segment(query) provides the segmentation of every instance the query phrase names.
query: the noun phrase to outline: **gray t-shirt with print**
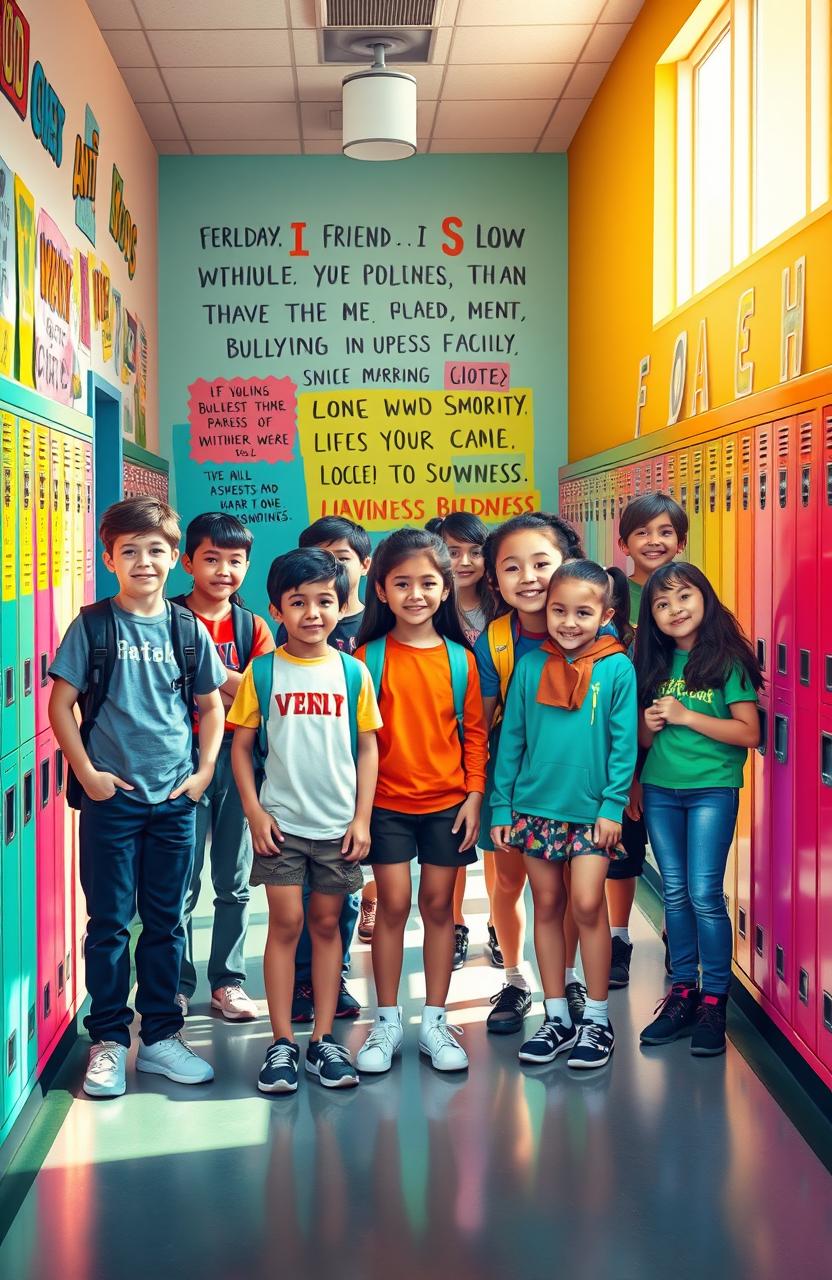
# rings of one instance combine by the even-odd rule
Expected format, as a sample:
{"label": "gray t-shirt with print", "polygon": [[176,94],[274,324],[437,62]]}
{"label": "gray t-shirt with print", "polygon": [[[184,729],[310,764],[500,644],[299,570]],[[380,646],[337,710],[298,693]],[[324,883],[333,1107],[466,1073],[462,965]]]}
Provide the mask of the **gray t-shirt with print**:
{"label": "gray t-shirt with print", "polygon": [[[180,690],[174,684],[181,676],[172,645],[169,608],[151,618],[127,612],[113,603],[117,645],[116,660],[106,697],[93,726],[87,746],[88,755],[96,768],[116,774],[135,788],[124,794],[151,804],[161,803],[192,770],[192,733],[190,717]],[[63,679],[83,693],[87,688],[89,649],[85,628],[79,615],[70,625],[49,668],[50,677]],[[218,688],[227,677],[206,628],[197,620],[195,694],[207,694]]]}

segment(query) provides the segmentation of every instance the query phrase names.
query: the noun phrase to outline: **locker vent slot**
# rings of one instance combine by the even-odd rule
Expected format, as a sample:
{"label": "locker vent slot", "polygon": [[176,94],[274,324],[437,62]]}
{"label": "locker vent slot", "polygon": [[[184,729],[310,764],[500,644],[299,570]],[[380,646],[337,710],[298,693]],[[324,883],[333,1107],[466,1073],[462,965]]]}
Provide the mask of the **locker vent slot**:
{"label": "locker vent slot", "polygon": [[738,931],[741,938],[745,939],[747,935],[747,917],[746,910],[740,906],[738,909]]}
{"label": "locker vent slot", "polygon": [[832,787],[832,734],[824,732],[821,736],[820,766],[822,783],[828,787]]}
{"label": "locker vent slot", "polygon": [[832,995],[824,990],[823,997],[823,1016],[824,1026],[826,1030],[832,1032]]}
{"label": "locker vent slot", "polygon": [[59,994],[63,992],[65,984],[64,971],[64,964],[62,960],[58,965],[57,976],[57,987]]}
{"label": "locker vent slot", "polygon": [[783,764],[787,762],[788,756],[789,724],[788,716],[780,714],[775,714],[774,729],[774,754],[777,762]]}
{"label": "locker vent slot", "polygon": [[777,976],[781,981],[785,981],[785,962],[784,949],[779,943],[776,947],[776,972]]}
{"label": "locker vent slot", "polygon": [[40,656],[40,687],[43,688],[47,687],[49,683],[48,670],[48,654],[44,652]]}
{"label": "locker vent slot", "polygon": [[17,1031],[12,1031],[7,1040],[7,1075],[11,1076],[16,1068],[17,1062]]}
{"label": "locker vent slot", "polygon": [[809,422],[801,424],[800,429],[800,443],[799,447],[801,457],[811,455],[812,448],[813,428],[813,424]]}
{"label": "locker vent slot", "polygon": [[764,954],[764,929],[758,925],[755,928],[755,952],[762,958]]}
{"label": "locker vent slot", "polygon": [[802,685],[806,686],[810,685],[811,679],[811,658],[810,651],[802,648],[799,652],[799,680]]}
{"label": "locker vent slot", "polygon": [[780,508],[783,509],[787,506],[788,500],[788,472],[786,468],[780,468],[778,475],[778,500]]}
{"label": "locker vent slot", "polygon": [[23,783],[23,822],[24,828],[31,820],[33,815],[34,803],[34,776],[32,770],[28,770],[24,776]]}
{"label": "locker vent slot", "polygon": [[44,985],[43,990],[43,1017],[45,1021],[50,1016],[51,1010],[51,982],[47,981]]}
{"label": "locker vent slot", "polygon": [[778,452],[781,457],[787,456],[789,451],[789,430],[787,426],[779,428],[778,435]]}
{"label": "locker vent slot", "polygon": [[745,436],[742,440],[741,456],[743,463],[750,465],[752,453],[752,444],[750,436]]}
{"label": "locker vent slot", "polygon": [[809,1006],[810,985],[808,972],[805,968],[801,968],[799,975],[798,993],[800,1001],[806,1006]]}
{"label": "locker vent slot", "polygon": [[4,840],[5,844],[9,844],[14,839],[16,832],[16,784],[6,790],[4,794]]}
{"label": "locker vent slot", "polygon": [[766,659],[767,655],[766,650],[766,642],[764,638],[758,638],[756,643],[757,657],[761,670],[766,671]]}
{"label": "locker vent slot", "polygon": [[14,667],[10,666],[5,669],[4,681],[5,689],[5,704],[8,708],[13,705],[15,701],[15,690]]}
{"label": "locker vent slot", "polygon": [[34,1003],[29,1008],[27,1016],[27,1040],[31,1042],[34,1038],[36,1030],[36,1007]]}
{"label": "locker vent slot", "polygon": [[811,494],[811,468],[807,465],[803,465],[801,472],[801,501],[802,507],[806,508],[809,506]]}
{"label": "locker vent slot", "polygon": [[788,665],[787,658],[788,648],[786,644],[782,643],[777,643],[777,670],[778,674],[784,675],[788,674]]}
{"label": "locker vent slot", "polygon": [[40,761],[40,806],[42,809],[48,806],[50,795],[50,761],[48,757]]}
{"label": "locker vent slot", "polygon": [[[767,753],[768,737],[768,712],[763,708],[759,708],[760,732],[760,741],[757,749],[760,755],[763,756]],[[829,784],[832,785],[832,779]]]}

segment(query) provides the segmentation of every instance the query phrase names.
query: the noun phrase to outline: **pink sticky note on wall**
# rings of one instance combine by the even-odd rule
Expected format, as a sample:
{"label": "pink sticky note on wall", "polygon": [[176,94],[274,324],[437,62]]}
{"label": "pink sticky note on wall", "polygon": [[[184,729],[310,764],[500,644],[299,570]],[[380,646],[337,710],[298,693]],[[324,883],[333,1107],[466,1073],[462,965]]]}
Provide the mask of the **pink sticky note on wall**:
{"label": "pink sticky note on wall", "polygon": [[506,363],[488,363],[447,361],[445,365],[445,390],[463,390],[482,389],[504,391],[510,389],[510,365]]}
{"label": "pink sticky note on wall", "polygon": [[244,460],[259,462],[292,461],[296,430],[297,388],[290,378],[267,378],[197,380],[189,386],[190,457],[197,462],[235,463]]}

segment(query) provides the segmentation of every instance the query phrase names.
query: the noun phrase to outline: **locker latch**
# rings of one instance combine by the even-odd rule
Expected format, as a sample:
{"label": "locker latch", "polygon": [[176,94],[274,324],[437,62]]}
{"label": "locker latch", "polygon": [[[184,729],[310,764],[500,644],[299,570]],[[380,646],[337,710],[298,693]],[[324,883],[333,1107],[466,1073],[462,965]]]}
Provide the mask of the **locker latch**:
{"label": "locker latch", "polygon": [[801,684],[805,686],[810,685],[811,679],[811,658],[810,651],[802,648],[799,652],[799,679]]}
{"label": "locker latch", "polygon": [[738,934],[744,939],[746,938],[747,930],[747,915],[745,909],[739,906],[738,911]]}
{"label": "locker latch", "polygon": [[709,488],[709,510],[713,514],[716,510],[717,486],[715,481],[711,481]]}
{"label": "locker latch", "polygon": [[788,471],[783,467],[778,474],[779,478],[778,483],[778,496],[779,506],[784,509],[787,505],[788,497]]}
{"label": "locker latch", "polygon": [[699,515],[701,502],[701,487],[699,483],[694,484],[694,512]]}
{"label": "locker latch", "polygon": [[[757,748],[758,752],[762,757],[767,753],[768,734],[768,712],[763,708],[759,708],[760,734],[760,740]],[[832,780],[829,784],[832,785]]]}
{"label": "locker latch", "polygon": [[788,674],[788,646],[784,643],[777,643],[777,674],[784,675]]}
{"label": "locker latch", "polygon": [[726,512],[732,511],[733,487],[732,477],[726,478],[725,503]]}
{"label": "locker latch", "polygon": [[755,928],[755,949],[757,954],[762,958],[764,954],[764,932],[762,926],[757,925]]}
{"label": "locker latch", "polygon": [[758,663],[762,671],[766,671],[766,640],[763,638],[758,638],[756,645]]}
{"label": "locker latch", "polygon": [[5,844],[9,844],[14,839],[16,832],[16,784],[6,790],[4,794],[4,840]]}
{"label": "locker latch", "polygon": [[748,474],[743,476],[742,485],[742,504],[743,510],[748,510],[750,502],[750,478]]}
{"label": "locker latch", "polygon": [[24,697],[28,697],[32,695],[33,689],[33,683],[32,679],[33,669],[32,659],[27,657],[24,661],[23,675],[24,693]]}
{"label": "locker latch", "polygon": [[760,510],[765,509],[767,502],[767,481],[768,477],[767,472],[764,471],[760,473],[759,482],[759,500]]}
{"label": "locker latch", "polygon": [[785,981],[785,958],[783,946],[778,944],[776,947],[776,972],[777,976],[781,981]]}
{"label": "locker latch", "polygon": [[827,463],[826,472],[826,501],[828,506],[832,507],[832,463]]}
{"label": "locker latch", "polygon": [[43,688],[47,687],[49,682],[48,671],[48,654],[44,651],[40,656],[40,687]]}
{"label": "locker latch", "polygon": [[11,1076],[16,1068],[17,1062],[17,1031],[12,1031],[7,1040],[7,1074]]}
{"label": "locker latch", "polygon": [[34,780],[33,771],[29,770],[24,776],[23,785],[23,825],[26,826],[32,819],[34,803]]}
{"label": "locker latch", "polygon": [[811,483],[811,468],[807,466],[803,466],[801,473],[801,501],[803,508],[808,507],[810,501]]}
{"label": "locker latch", "polygon": [[5,695],[5,704],[8,708],[13,705],[15,701],[15,691],[14,668],[11,666],[5,669],[4,677]]}
{"label": "locker latch", "polygon": [[828,787],[832,787],[832,734],[824,732],[821,736],[820,757],[820,764],[821,780],[823,784]]}
{"label": "locker latch", "polygon": [[775,759],[780,763],[786,763],[788,755],[789,721],[787,716],[780,714],[775,714],[774,741],[774,749]]}
{"label": "locker latch", "polygon": [[809,975],[805,968],[801,968],[799,974],[798,993],[800,1001],[807,1007],[809,1003],[809,996],[810,992]]}
{"label": "locker latch", "polygon": [[824,991],[823,996],[823,1016],[824,1026],[826,1030],[832,1032],[832,995],[828,992]]}

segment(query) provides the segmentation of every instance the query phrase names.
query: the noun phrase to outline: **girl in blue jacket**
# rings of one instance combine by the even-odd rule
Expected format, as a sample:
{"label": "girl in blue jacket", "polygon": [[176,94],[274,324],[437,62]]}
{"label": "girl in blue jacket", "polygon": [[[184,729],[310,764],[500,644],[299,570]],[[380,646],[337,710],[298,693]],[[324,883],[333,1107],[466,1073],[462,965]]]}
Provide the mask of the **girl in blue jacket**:
{"label": "girl in blue jacket", "polygon": [[[523,853],[534,901],[534,940],[546,1011],[543,1027],[518,1051],[521,1062],[545,1063],[570,1050],[568,1066],[580,1069],[601,1067],[608,1061],[615,1043],[607,1009],[611,939],[604,892],[609,860],[626,856],[621,841],[621,824],[637,759],[637,701],[634,669],[617,637],[598,633],[613,618],[610,581],[603,567],[589,560],[563,563],[550,580],[546,608],[548,641],[519,661],[509,690],[495,770],[492,814],[494,847],[498,852],[518,849]],[[571,907],[579,928],[581,954],[588,992],[583,1022],[576,1029],[571,1020],[564,987],[564,864],[571,866]]]}

